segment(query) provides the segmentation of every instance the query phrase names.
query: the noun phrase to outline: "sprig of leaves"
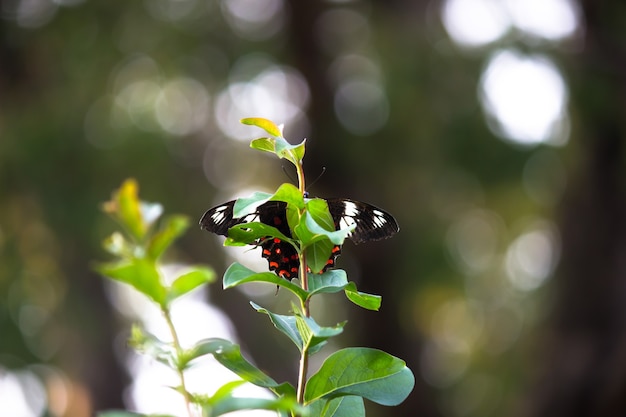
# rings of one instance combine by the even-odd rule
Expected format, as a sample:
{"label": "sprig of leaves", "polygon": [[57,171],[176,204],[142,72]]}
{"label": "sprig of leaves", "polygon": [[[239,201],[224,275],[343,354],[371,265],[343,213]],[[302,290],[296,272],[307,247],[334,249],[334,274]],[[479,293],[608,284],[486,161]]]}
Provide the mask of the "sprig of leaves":
{"label": "sprig of leaves", "polygon": [[[172,334],[172,341],[161,340],[138,325],[133,326],[129,343],[136,351],[150,356],[179,375],[181,385],[174,387],[185,399],[191,417],[197,409],[205,417],[216,417],[236,410],[257,409],[274,410],[285,416],[293,413],[306,414],[306,409],[295,401],[295,389],[290,383],[278,383],[264,373],[243,357],[238,346],[224,339],[213,338],[200,341],[190,348],[181,347],[171,318],[170,309],[173,301],[206,284],[215,281],[215,273],[210,267],[203,265],[191,265],[170,284],[166,284],[161,273],[162,257],[175,240],[185,232],[190,223],[187,217],[178,215],[170,216],[159,221],[163,210],[160,204],[142,202],[139,198],[137,182],[129,178],[113,194],[111,200],[103,204],[103,210],[120,224],[122,231],[117,231],[104,241],[103,247],[116,259],[95,265],[95,269],[106,277],[129,285],[159,306]],[[188,391],[185,382],[185,372],[197,359],[210,354],[221,364],[239,376],[242,380],[226,383],[211,395],[199,395]],[[243,383],[250,383],[267,389],[274,393],[274,398],[268,399],[238,397],[233,392]],[[140,417],[144,415],[118,410],[100,412],[99,417]]]}

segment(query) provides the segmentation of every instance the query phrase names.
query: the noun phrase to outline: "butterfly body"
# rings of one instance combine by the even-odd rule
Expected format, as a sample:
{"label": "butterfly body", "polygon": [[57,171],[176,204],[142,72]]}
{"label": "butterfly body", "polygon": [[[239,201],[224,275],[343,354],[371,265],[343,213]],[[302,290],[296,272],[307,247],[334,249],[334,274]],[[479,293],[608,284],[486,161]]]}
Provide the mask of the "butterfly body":
{"label": "butterfly body", "polygon": [[[389,238],[400,230],[394,217],[385,211],[367,203],[346,199],[326,199],[336,230],[354,228],[347,237],[356,244]],[[200,221],[201,228],[216,234],[227,236],[230,228],[239,224],[257,221],[274,227],[287,237],[293,237],[288,224],[286,211],[287,203],[280,201],[269,201],[258,206],[254,212],[245,216],[237,218],[233,217],[235,200],[228,202],[212,208],[205,212]],[[262,257],[268,260],[269,269],[284,278],[290,279],[298,276],[300,261],[296,250],[292,245],[276,237],[261,238],[258,243],[262,249]],[[336,258],[341,254],[341,246],[335,245],[332,249],[331,254],[323,270],[334,267]]]}

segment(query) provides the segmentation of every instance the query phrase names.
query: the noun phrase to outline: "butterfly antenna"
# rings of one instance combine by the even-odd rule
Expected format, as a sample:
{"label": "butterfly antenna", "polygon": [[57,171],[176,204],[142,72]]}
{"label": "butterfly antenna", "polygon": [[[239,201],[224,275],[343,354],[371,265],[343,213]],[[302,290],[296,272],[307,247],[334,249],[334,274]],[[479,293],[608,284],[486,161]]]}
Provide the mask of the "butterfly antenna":
{"label": "butterfly antenna", "polygon": [[309,185],[309,187],[311,187],[323,176],[326,171],[326,167],[322,167],[322,171],[321,172]]}
{"label": "butterfly antenna", "polygon": [[282,165],[281,167],[284,173],[291,182],[293,183],[297,182],[294,179],[287,170],[285,166],[286,165]]}

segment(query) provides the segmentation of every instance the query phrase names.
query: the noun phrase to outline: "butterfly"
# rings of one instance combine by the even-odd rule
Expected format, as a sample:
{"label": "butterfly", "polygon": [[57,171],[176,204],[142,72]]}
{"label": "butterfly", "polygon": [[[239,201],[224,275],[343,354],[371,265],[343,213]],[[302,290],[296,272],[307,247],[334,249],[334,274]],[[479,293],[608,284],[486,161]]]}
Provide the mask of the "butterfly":
{"label": "butterfly", "polygon": [[[368,203],[342,198],[332,198],[326,200],[329,210],[334,222],[336,230],[345,229],[355,226],[347,237],[356,244],[390,238],[399,231],[398,223],[392,215],[387,212]],[[260,222],[274,227],[287,237],[292,237],[288,224],[286,211],[287,203],[282,201],[269,201],[259,205],[253,213],[237,218],[233,217],[235,199],[212,208],[205,212],[199,222],[202,229],[219,235],[228,236],[228,230],[235,225],[251,222]],[[258,243],[262,249],[262,257],[268,260],[269,271],[274,271],[278,276],[288,279],[298,277],[300,263],[296,249],[290,244],[278,238],[269,237],[260,239]],[[338,244],[332,248],[330,257],[322,271],[333,268],[337,257],[341,252],[341,248]]]}

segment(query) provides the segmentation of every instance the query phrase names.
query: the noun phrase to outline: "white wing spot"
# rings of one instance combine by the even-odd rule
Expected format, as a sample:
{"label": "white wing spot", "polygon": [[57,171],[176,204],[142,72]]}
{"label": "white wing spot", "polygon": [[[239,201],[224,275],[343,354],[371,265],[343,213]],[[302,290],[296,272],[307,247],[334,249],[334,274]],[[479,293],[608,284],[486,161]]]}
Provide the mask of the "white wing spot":
{"label": "white wing spot", "polygon": [[385,214],[379,210],[373,210],[374,215],[375,215],[374,219],[374,223],[375,223],[377,227],[383,227],[387,222],[386,217],[385,219]]}
{"label": "white wing spot", "polygon": [[212,212],[211,218],[215,224],[218,224],[225,220],[225,216],[224,212],[226,209],[226,207],[219,207],[213,214]]}
{"label": "white wing spot", "polygon": [[354,225],[356,225],[356,222],[354,218],[350,217],[345,217],[345,216],[341,218],[339,224],[339,229],[347,229],[353,226]]}
{"label": "white wing spot", "polygon": [[351,217],[356,216],[359,212],[358,208],[356,204],[350,201],[344,201],[344,216],[349,216]]}
{"label": "white wing spot", "polygon": [[343,201],[343,213],[340,219],[339,224],[339,229],[347,229],[352,227],[357,224],[357,220],[355,218],[359,212],[358,206],[354,203],[350,201]]}

